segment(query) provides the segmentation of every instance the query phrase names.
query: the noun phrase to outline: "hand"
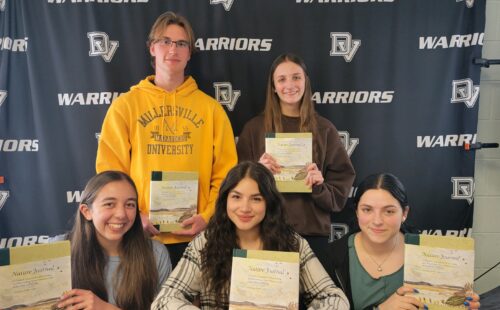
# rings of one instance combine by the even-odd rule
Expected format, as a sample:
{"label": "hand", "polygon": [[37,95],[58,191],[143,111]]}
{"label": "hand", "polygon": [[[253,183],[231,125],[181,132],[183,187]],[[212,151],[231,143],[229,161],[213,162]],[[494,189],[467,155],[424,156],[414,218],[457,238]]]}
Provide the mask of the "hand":
{"label": "hand", "polygon": [[177,235],[194,236],[206,228],[207,224],[201,215],[196,214],[189,218],[183,221],[181,224],[182,227],[186,227],[190,225],[192,226],[188,229],[173,231],[172,233]]}
{"label": "hand", "polygon": [[476,293],[472,292],[468,292],[467,294],[466,292],[467,299],[464,305],[470,307],[467,309],[479,309],[480,307],[479,297]]}
{"label": "hand", "polygon": [[421,309],[428,309],[422,302],[415,298],[410,296],[405,296],[405,294],[419,292],[408,286],[402,286],[392,295],[388,299],[378,306],[379,310],[408,309],[406,310]]}
{"label": "hand", "polygon": [[99,310],[110,309],[119,309],[97,297],[93,292],[86,290],[76,289],[72,289],[61,296],[60,301],[57,305],[57,307],[69,310],[78,309],[92,310],[95,309]]}
{"label": "hand", "polygon": [[147,214],[140,213],[141,220],[143,228],[146,234],[151,237],[151,236],[155,236],[160,234],[160,231],[155,228],[152,224]]}
{"label": "hand", "polygon": [[307,186],[311,187],[314,185],[319,185],[323,184],[324,180],[324,178],[321,171],[320,171],[315,163],[312,163],[307,165],[306,169],[307,173],[305,181]]}
{"label": "hand", "polygon": [[267,153],[263,153],[259,160],[259,162],[272,172],[274,174],[280,173],[281,171],[281,167],[271,155]]}

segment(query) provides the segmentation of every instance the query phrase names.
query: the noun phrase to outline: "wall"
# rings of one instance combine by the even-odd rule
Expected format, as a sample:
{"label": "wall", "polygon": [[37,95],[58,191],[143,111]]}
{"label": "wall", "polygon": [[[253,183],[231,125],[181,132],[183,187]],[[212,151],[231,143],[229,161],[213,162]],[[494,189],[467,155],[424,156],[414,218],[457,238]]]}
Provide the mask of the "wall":
{"label": "wall", "polygon": [[[475,192],[475,204],[473,228],[473,236],[476,241],[476,277],[497,263],[500,259],[500,149],[485,149],[477,151],[476,155],[475,172],[476,187]],[[478,141],[487,142],[500,142],[500,65],[493,65],[488,68],[482,68],[480,91],[480,101],[478,131]],[[486,7],[486,19],[485,40],[483,48],[483,58],[492,59],[500,59],[500,11],[500,0],[488,0]],[[500,266],[497,267],[484,276],[475,283],[475,289],[481,293],[492,289],[500,285]]]}

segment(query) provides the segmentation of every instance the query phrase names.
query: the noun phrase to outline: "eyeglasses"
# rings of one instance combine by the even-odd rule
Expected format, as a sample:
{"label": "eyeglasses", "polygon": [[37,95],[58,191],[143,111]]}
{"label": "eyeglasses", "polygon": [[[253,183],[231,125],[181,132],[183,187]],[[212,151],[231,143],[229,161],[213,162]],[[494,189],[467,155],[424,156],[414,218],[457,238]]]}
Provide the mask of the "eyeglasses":
{"label": "eyeglasses", "polygon": [[163,46],[170,48],[173,45],[171,44],[175,44],[177,48],[181,49],[185,49],[189,48],[189,42],[185,40],[179,40],[175,41],[170,39],[171,38],[165,37],[167,38],[158,39],[154,42],[157,43],[158,43]]}

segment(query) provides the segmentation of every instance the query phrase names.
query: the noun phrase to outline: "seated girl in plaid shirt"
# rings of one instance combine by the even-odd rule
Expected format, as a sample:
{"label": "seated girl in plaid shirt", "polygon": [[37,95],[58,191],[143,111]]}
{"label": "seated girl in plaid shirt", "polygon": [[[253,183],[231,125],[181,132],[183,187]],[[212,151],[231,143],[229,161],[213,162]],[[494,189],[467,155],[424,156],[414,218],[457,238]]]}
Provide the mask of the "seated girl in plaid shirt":
{"label": "seated girl in plaid shirt", "polygon": [[208,225],[206,231],[197,236],[188,246],[181,260],[164,284],[151,309],[198,309],[192,302],[198,298],[201,309],[226,309],[229,305],[229,292],[233,249],[288,251],[300,253],[300,292],[305,303],[309,309],[349,309],[349,304],[345,295],[332,281],[304,239],[294,232],[285,221],[282,206],[282,197],[278,191],[272,173],[261,164],[252,162],[241,162],[230,171],[221,186],[215,212]]}

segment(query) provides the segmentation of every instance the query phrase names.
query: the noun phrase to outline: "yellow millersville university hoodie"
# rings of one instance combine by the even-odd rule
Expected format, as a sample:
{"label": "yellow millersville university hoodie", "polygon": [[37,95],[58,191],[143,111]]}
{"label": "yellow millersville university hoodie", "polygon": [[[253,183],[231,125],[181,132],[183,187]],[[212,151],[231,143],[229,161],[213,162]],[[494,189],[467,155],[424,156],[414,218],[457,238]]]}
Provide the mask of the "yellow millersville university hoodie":
{"label": "yellow millersville university hoodie", "polygon": [[[192,77],[188,77],[183,84],[173,91],[169,92],[154,85],[154,76],[149,76],[133,87],[126,93],[117,98],[111,105],[104,120],[98,146],[96,165],[97,172],[108,170],[119,170],[129,174],[136,184],[139,195],[139,206],[142,213],[149,214],[149,202],[151,171],[199,171],[198,212],[207,223],[214,212],[215,204],[220,185],[227,173],[237,162],[236,150],[232,128],[226,113],[218,102],[200,90]],[[156,239],[167,244],[191,241],[191,237],[178,236],[168,233],[162,233]]]}

